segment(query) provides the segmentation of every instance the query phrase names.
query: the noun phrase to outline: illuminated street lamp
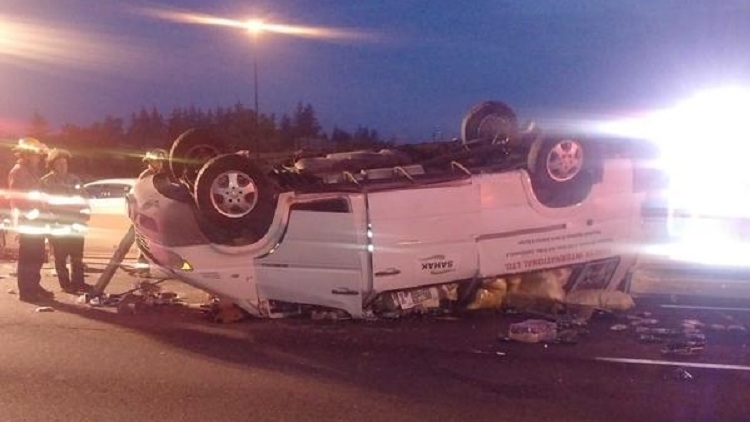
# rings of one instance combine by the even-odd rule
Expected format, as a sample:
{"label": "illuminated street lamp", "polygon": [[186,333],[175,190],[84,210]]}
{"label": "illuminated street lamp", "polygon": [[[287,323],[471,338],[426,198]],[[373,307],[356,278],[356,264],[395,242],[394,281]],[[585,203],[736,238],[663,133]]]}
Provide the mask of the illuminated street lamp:
{"label": "illuminated street lamp", "polygon": [[[253,36],[253,53],[254,57],[253,68],[255,118],[256,128],[259,129],[258,53],[258,37],[264,32],[309,39],[337,41],[346,40],[358,40],[362,41],[370,39],[372,35],[354,30],[284,24],[264,21],[260,19],[238,20],[210,15],[176,11],[162,8],[143,8],[141,12],[152,17],[174,22],[189,24],[219,26],[242,29],[246,31]],[[258,137],[258,145],[260,141]]]}

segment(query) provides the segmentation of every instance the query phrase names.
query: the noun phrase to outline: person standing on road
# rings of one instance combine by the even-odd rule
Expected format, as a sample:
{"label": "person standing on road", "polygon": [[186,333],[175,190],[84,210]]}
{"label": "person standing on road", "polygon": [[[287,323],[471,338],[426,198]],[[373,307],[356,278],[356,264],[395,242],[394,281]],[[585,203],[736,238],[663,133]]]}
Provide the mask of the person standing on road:
{"label": "person standing on road", "polygon": [[42,160],[47,153],[47,147],[37,139],[28,137],[19,140],[13,151],[17,159],[15,166],[10,171],[8,177],[8,185],[10,193],[10,204],[12,217],[19,234],[19,247],[17,267],[18,294],[20,300],[33,303],[49,300],[55,297],[53,293],[41,287],[41,269],[45,260],[45,233],[35,221],[39,218],[42,204],[39,200],[35,200],[34,196],[40,193],[41,186],[40,177]]}
{"label": "person standing on road", "polygon": [[[84,266],[83,261],[84,239],[84,231],[89,215],[85,201],[80,179],[69,171],[71,155],[69,151],[62,149],[52,149],[47,158],[47,166],[51,171],[41,178],[42,188],[44,192],[52,195],[50,202],[50,210],[55,217],[54,229],[48,238],[52,246],[56,270],[60,287],[67,293],[88,292],[93,287],[84,283]],[[70,272],[66,265],[70,258]]]}
{"label": "person standing on road", "polygon": [[155,149],[147,151],[143,158],[143,162],[147,164],[147,168],[140,173],[139,178],[140,179],[158,174],[164,173],[166,170],[165,162],[168,156],[168,152],[163,149]]}

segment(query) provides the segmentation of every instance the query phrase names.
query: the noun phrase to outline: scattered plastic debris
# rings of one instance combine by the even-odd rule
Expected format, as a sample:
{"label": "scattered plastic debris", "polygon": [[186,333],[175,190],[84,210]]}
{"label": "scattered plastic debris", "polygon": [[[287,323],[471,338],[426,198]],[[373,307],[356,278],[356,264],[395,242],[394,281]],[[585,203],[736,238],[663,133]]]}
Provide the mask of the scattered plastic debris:
{"label": "scattered plastic debris", "polygon": [[747,328],[744,326],[740,324],[734,324],[727,326],[727,331],[732,332],[743,332],[741,333],[747,332]]}
{"label": "scattered plastic debris", "polygon": [[455,303],[458,299],[458,283],[451,283],[451,284],[429,287],[416,288],[408,290],[398,291],[380,295],[373,306],[379,316],[387,318],[397,318],[408,315],[442,312],[447,311],[444,307],[446,303]]}
{"label": "scattered plastic debris", "polygon": [[628,325],[624,324],[615,324],[610,327],[610,329],[613,331],[621,331],[626,330],[628,329]]}
{"label": "scattered plastic debris", "polygon": [[691,341],[685,340],[687,341],[679,341],[667,343],[665,347],[660,351],[665,355],[670,355],[691,356],[701,354],[704,350],[705,344],[698,342]]}
{"label": "scattered plastic debris", "polygon": [[631,321],[636,320],[638,320],[642,318],[642,317],[635,314],[627,314],[625,318]]}
{"label": "scattered plastic debris", "polygon": [[697,342],[701,342],[705,343],[706,339],[706,335],[700,332],[691,332],[689,333],[683,333],[683,337],[685,340]]}
{"label": "scattered plastic debris", "polygon": [[584,328],[588,326],[588,321],[581,317],[575,315],[569,314],[564,314],[557,318],[556,322],[558,330],[571,329],[580,329]]}
{"label": "scattered plastic debris", "polygon": [[503,357],[507,355],[505,352],[497,351],[486,351],[478,349],[475,349],[471,350],[471,354],[486,355],[499,357]]}
{"label": "scattered plastic debris", "polygon": [[35,310],[35,312],[43,313],[50,312],[54,312],[54,308],[46,306],[41,306],[43,307],[37,307]]}
{"label": "scattered plastic debris", "polygon": [[669,379],[681,381],[694,381],[694,376],[684,368],[679,367],[670,371],[664,378]]}
{"label": "scattered plastic debris", "polygon": [[659,336],[665,338],[670,338],[679,336],[681,334],[679,330],[670,328],[656,327],[638,326],[635,330],[637,334],[646,335],[654,335]]}
{"label": "scattered plastic debris", "polygon": [[699,329],[705,327],[705,324],[698,320],[692,319],[684,319],[682,323],[682,327],[687,329],[690,328],[695,329]]}
{"label": "scattered plastic debris", "polygon": [[661,343],[665,341],[666,340],[662,337],[657,335],[651,334],[640,334],[639,337],[639,341],[642,343]]}
{"label": "scattered plastic debris", "polygon": [[536,319],[532,319],[517,323],[510,325],[508,337],[513,340],[526,343],[551,342],[556,341],[557,335],[557,324],[549,321]]}

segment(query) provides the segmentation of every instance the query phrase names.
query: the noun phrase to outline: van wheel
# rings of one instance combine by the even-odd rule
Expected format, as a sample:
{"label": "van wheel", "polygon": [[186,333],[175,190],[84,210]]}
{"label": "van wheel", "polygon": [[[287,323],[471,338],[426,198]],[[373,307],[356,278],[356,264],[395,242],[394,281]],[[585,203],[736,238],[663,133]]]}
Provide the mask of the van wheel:
{"label": "van wheel", "polygon": [[238,154],[226,154],[213,158],[205,164],[197,176],[193,195],[198,208],[207,219],[222,227],[237,233],[246,240],[253,242],[258,240],[266,234],[273,220],[278,198],[278,188],[266,174],[248,157]]}
{"label": "van wheel", "polygon": [[594,173],[596,164],[599,160],[593,145],[571,138],[549,138],[539,137],[532,143],[528,156],[527,167],[531,177],[532,184],[539,200],[549,206],[568,206],[581,201],[588,195],[595,180]]}
{"label": "van wheel", "polygon": [[461,134],[463,146],[471,147],[488,144],[504,143],[515,137],[518,131],[517,117],[511,107],[501,102],[495,101],[487,101],[476,106],[467,113],[462,122]]}
{"label": "van wheel", "polygon": [[184,132],[173,142],[169,156],[169,167],[173,177],[178,180],[185,182],[190,186],[194,184],[198,173],[205,163],[214,157],[229,152],[227,144],[221,137],[217,135],[217,131],[210,127],[203,127],[190,129]]}

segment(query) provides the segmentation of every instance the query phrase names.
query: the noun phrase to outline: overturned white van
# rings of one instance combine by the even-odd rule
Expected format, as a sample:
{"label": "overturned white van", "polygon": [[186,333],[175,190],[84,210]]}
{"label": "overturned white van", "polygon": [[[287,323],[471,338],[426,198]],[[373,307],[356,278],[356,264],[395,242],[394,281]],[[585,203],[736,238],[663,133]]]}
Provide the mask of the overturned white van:
{"label": "overturned white van", "polygon": [[[464,121],[463,143],[439,156],[411,160],[408,151],[363,152],[297,159],[294,163],[265,168],[247,152],[224,154],[211,138],[194,131],[181,137],[172,148],[173,173],[140,180],[129,199],[129,215],[135,225],[138,245],[152,263],[170,276],[228,299],[255,316],[274,316],[293,309],[314,308],[336,309],[356,318],[413,306],[415,300],[432,307],[457,307],[483,280],[559,267],[571,268],[567,288],[615,289],[633,267],[641,235],[640,207],[643,196],[633,185],[635,166],[629,159],[604,157],[591,141],[546,135],[535,129],[517,130],[514,113],[502,103],[488,102],[472,110]],[[186,163],[196,163],[200,170],[192,172]],[[217,150],[212,159],[205,155],[212,147]]]}

